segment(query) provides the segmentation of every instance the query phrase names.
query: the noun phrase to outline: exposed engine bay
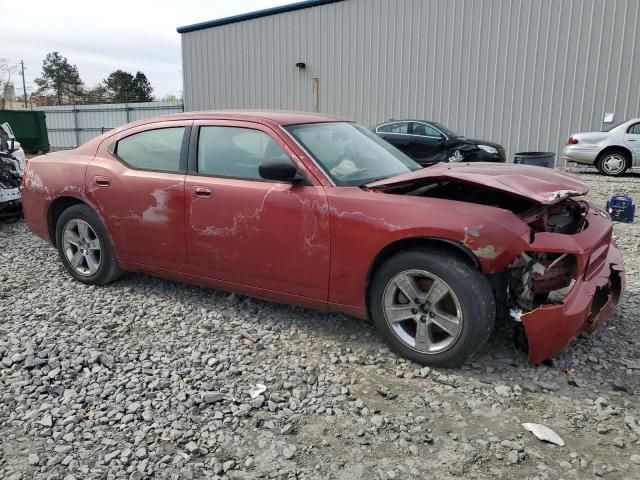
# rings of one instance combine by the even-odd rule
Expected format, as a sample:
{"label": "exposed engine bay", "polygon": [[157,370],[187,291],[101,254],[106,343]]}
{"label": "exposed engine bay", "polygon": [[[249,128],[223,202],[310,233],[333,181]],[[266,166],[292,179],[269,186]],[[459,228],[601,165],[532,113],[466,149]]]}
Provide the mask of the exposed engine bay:
{"label": "exposed engine bay", "polygon": [[[508,296],[512,307],[520,308],[525,311],[530,311],[543,304],[556,304],[561,303],[575,281],[578,271],[575,257],[568,253],[552,253],[531,251],[522,253],[508,268]],[[586,217],[589,210],[589,203],[579,200],[566,199],[554,205],[539,205],[521,213],[519,217],[530,226],[531,244],[535,241],[535,235],[543,232],[556,233],[566,235],[573,235],[582,231],[586,228],[588,223]]]}

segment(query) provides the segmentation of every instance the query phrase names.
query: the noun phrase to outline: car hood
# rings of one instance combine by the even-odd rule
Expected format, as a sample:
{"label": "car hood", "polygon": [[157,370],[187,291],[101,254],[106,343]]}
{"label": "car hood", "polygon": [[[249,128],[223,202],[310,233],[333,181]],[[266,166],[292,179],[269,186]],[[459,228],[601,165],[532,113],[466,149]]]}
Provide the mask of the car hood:
{"label": "car hood", "polygon": [[556,203],[568,197],[585,195],[588,191],[587,185],[574,175],[563,173],[547,168],[534,166],[480,162],[474,163],[442,163],[413,172],[365,184],[365,188],[376,191],[384,191],[391,188],[409,185],[413,183],[418,184],[433,180],[456,181],[479,185],[491,189],[503,192],[534,201],[546,205]]}

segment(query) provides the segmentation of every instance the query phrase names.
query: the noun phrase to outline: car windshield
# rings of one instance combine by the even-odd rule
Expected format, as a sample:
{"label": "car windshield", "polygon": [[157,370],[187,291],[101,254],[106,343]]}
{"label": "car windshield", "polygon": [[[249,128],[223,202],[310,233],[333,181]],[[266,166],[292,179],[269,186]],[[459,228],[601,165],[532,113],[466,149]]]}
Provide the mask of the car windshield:
{"label": "car windshield", "polygon": [[458,134],[449,129],[441,124],[440,124],[436,122],[431,122],[431,124],[443,133],[448,137],[456,137],[459,135]]}
{"label": "car windshield", "polygon": [[338,186],[360,186],[375,180],[386,178],[413,171],[418,170],[422,167],[391,145],[364,127],[356,124],[344,122],[333,122],[331,123],[321,123],[290,125],[285,128],[314,158],[319,165]]}

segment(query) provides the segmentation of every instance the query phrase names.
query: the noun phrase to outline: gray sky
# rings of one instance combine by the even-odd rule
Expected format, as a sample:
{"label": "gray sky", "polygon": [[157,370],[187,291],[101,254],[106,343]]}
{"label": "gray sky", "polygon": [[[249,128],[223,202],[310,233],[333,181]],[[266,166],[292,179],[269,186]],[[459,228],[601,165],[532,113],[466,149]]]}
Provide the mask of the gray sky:
{"label": "gray sky", "polygon": [[[30,0],[23,2],[0,0],[0,56],[12,61],[24,60],[28,94],[35,89],[34,79],[40,75],[43,59],[48,52],[57,51],[78,67],[81,78],[88,87],[94,86],[114,70],[120,69],[134,73],[139,70],[144,72],[154,88],[154,93],[158,98],[168,94],[178,95],[182,89],[180,36],[176,31],[176,27],[253,11],[294,2],[298,0],[158,0],[154,1],[116,0],[105,2],[66,0]],[[11,80],[15,85],[17,94],[22,95],[22,78],[18,75],[12,75]]]}

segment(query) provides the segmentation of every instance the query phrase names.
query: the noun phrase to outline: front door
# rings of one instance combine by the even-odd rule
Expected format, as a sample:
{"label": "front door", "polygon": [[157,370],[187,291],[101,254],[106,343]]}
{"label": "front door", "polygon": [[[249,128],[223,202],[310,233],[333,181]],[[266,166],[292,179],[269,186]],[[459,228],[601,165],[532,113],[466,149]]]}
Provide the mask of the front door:
{"label": "front door", "polygon": [[[316,182],[277,133],[266,126],[249,122],[209,121],[199,122],[196,147],[193,141],[190,156],[190,172],[186,179],[188,223],[186,233],[190,268],[193,273],[238,285],[270,292],[277,292],[326,302],[328,293],[330,243],[327,200],[323,187]],[[260,177],[258,167],[263,160],[280,158],[293,161],[307,178],[307,182],[294,184],[265,181]]]}
{"label": "front door", "polygon": [[100,212],[112,237],[117,256],[121,260],[170,269],[181,270],[186,267],[186,250],[184,241],[185,201],[184,184],[187,160],[187,148],[192,121],[170,121],[151,124],[127,130],[105,141],[99,146],[97,154],[87,168],[85,176],[87,196]]}
{"label": "front door", "polygon": [[414,141],[412,144],[411,157],[419,163],[424,164],[431,164],[446,161],[446,150],[444,144],[444,140],[440,132],[429,125],[421,122],[412,122],[410,128],[411,133]]}
{"label": "front door", "polygon": [[630,149],[635,160],[631,161],[634,166],[640,164],[640,123],[636,123],[627,128],[624,138],[625,145]]}

